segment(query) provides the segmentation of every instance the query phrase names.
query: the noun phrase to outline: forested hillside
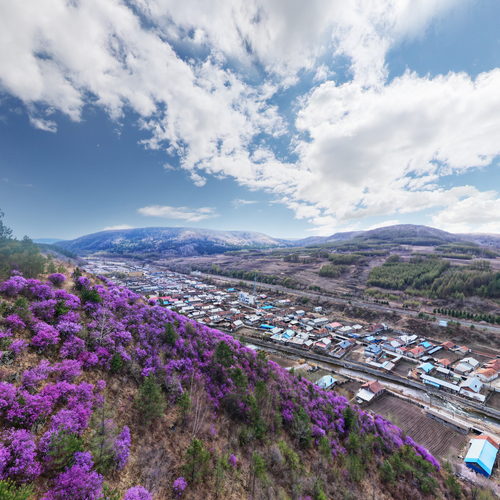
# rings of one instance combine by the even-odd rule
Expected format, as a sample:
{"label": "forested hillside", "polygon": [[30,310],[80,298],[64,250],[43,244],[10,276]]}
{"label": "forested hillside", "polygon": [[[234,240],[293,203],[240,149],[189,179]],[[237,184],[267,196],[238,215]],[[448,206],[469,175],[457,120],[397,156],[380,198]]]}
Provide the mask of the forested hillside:
{"label": "forested hillside", "polygon": [[192,322],[168,310],[144,303],[140,296],[102,280],[98,284],[77,272],[71,280],[61,274],[52,274],[43,282],[15,275],[0,285],[0,326],[2,346],[0,396],[0,491],[5,499],[116,499],[139,500],[173,498],[316,498],[443,498],[450,493],[460,498],[461,486],[430,454],[388,421],[349,405],[347,400],[286,372],[227,335]]}
{"label": "forested hillside", "polygon": [[488,261],[477,261],[467,266],[453,266],[448,262],[442,259],[433,257],[415,257],[407,261],[403,261],[397,256],[390,256],[383,265],[373,268],[369,275],[367,284],[371,286],[404,291],[434,298],[460,298],[466,296],[478,296],[490,298],[500,298],[500,273],[493,271]]}
{"label": "forested hillside", "polygon": [[54,262],[50,259],[42,255],[38,246],[29,238],[25,236],[21,241],[14,238],[12,234],[12,230],[6,226],[3,219],[4,215],[0,209],[0,279],[6,279],[14,269],[20,272],[27,278],[33,278],[44,272],[56,272],[56,267]]}

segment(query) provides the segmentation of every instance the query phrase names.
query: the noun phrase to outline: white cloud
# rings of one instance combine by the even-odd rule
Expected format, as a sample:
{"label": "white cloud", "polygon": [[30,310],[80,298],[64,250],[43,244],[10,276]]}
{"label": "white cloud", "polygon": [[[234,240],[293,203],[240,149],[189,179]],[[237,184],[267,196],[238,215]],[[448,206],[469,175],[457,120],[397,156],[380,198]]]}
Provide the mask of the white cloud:
{"label": "white cloud", "polygon": [[51,120],[44,119],[39,117],[30,116],[29,119],[30,119],[30,123],[36,128],[45,131],[54,133],[57,132],[57,125],[55,121]]}
{"label": "white cloud", "polygon": [[[409,72],[391,82],[387,82],[386,51],[405,39],[421,36],[432,21],[458,5],[450,0],[310,0],[245,1],[221,2],[214,0],[150,0],[69,2],[62,0],[28,0],[0,3],[0,46],[9,48],[0,52],[0,88],[24,101],[34,126],[55,132],[53,116],[56,110],[78,121],[85,105],[101,106],[117,121],[130,109],[139,116],[140,127],[149,134],[144,146],[166,150],[170,157],[178,155],[179,163],[197,186],[204,186],[209,176],[230,177],[250,189],[265,189],[293,210],[297,218],[305,219],[322,231],[357,224],[367,216],[391,217],[428,208],[461,213],[468,199],[482,200],[485,195],[472,186],[439,187],[441,177],[487,166],[500,151],[498,136],[500,129],[500,70],[492,70],[472,80],[468,75],[451,73],[430,79]],[[291,139],[298,161],[284,161],[273,151],[273,139],[289,133],[290,127],[270,100],[285,87],[298,81],[303,70],[313,72],[319,84],[297,102],[296,125],[301,135]],[[142,214],[193,221],[216,216],[214,209],[151,206],[140,209]],[[326,80],[335,68],[328,63],[335,54],[348,58],[353,79],[342,85]],[[440,212],[436,224],[459,224]],[[180,58],[174,49],[178,45],[193,58]],[[148,18],[146,23],[132,6]]]}
{"label": "white cloud", "polygon": [[258,202],[257,200],[237,199],[233,199],[231,203],[234,208],[239,208],[242,206],[257,204]]}
{"label": "white cloud", "polygon": [[500,95],[497,91],[500,85],[500,68],[471,79],[467,74],[450,74],[433,78],[421,78],[412,73],[407,73],[382,87],[361,87],[355,80],[338,86],[328,81],[312,91],[298,114],[297,125],[311,140],[300,142],[297,147],[304,174],[293,194],[296,203],[313,205],[323,215],[334,216],[339,223],[363,217],[415,212],[435,207],[452,206],[465,197],[479,195],[473,186],[458,186],[447,189],[436,185],[442,176],[462,173],[470,169],[489,165],[495,156],[500,154],[500,145],[497,140],[500,129]]}
{"label": "white cloud", "polygon": [[218,215],[216,211],[213,207],[202,207],[200,208],[180,207],[153,205],[140,208],[137,210],[141,215],[165,218],[168,219],[174,219],[185,220],[191,222],[198,222],[207,219],[217,217]]}
{"label": "white cloud", "polygon": [[133,229],[133,226],[125,224],[121,224],[123,225],[118,225],[108,226],[103,228],[103,231],[112,230],[120,230]]}
{"label": "white cloud", "polygon": [[446,209],[441,211],[432,217],[432,223],[437,227],[450,232],[461,233],[495,233],[500,234],[500,198],[497,192],[493,191],[487,191],[463,199]]}

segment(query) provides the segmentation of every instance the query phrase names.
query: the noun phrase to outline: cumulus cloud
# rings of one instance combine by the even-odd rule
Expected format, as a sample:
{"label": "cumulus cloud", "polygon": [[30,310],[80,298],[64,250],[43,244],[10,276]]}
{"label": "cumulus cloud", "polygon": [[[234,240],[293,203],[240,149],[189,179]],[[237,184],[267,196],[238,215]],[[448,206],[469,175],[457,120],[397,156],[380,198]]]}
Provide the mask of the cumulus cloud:
{"label": "cumulus cloud", "polygon": [[432,222],[435,226],[450,232],[461,233],[475,232],[486,233],[500,233],[500,198],[497,192],[493,191],[487,191],[463,199],[447,209],[439,212],[432,217]]}
{"label": "cumulus cloud", "polygon": [[198,208],[165,206],[155,205],[139,208],[138,211],[141,215],[165,218],[168,219],[174,219],[183,220],[191,222],[198,222],[207,219],[219,216],[214,207],[204,207]]}
{"label": "cumulus cloud", "polygon": [[[345,0],[277,1],[155,0],[105,1],[28,0],[0,3],[0,46],[9,48],[0,52],[0,88],[25,102],[34,127],[55,132],[55,110],[78,122],[86,105],[103,107],[112,119],[121,120],[130,109],[139,119],[139,125],[147,135],[144,146],[167,151],[198,187],[204,186],[208,177],[231,177],[248,188],[265,190],[322,232],[357,223],[368,216],[390,217],[428,209],[440,210],[434,223],[458,227],[459,219],[453,217],[476,200],[491,208],[492,199],[472,186],[442,187],[441,178],[489,165],[500,150],[497,138],[500,127],[500,70],[494,69],[473,79],[465,74],[451,73],[430,78],[408,72],[392,81],[387,81],[386,52],[398,42],[422,35],[431,22],[458,5],[450,0]],[[297,115],[283,117],[271,100],[310,71],[316,85],[292,107]],[[139,210],[145,215],[197,221],[216,216],[214,208],[163,207],[154,205]],[[326,80],[334,73],[336,56],[347,59],[352,78],[343,84]],[[289,154],[277,155],[272,141],[285,135],[291,136]],[[191,57],[180,57],[176,48],[180,47]]]}
{"label": "cumulus cloud", "polygon": [[380,88],[365,88],[353,81],[340,85],[328,81],[312,91],[298,115],[297,126],[310,137],[298,145],[304,175],[294,194],[297,203],[309,203],[323,215],[333,215],[340,222],[367,216],[407,213],[442,206],[452,207],[466,196],[478,196],[477,190],[471,186],[462,186],[445,189],[437,185],[438,180],[443,176],[489,165],[493,158],[500,153],[500,145],[497,140],[500,129],[500,95],[497,91],[500,81],[500,68],[480,75],[474,80],[465,74],[450,74],[433,78],[421,78],[413,73],[407,73]]}

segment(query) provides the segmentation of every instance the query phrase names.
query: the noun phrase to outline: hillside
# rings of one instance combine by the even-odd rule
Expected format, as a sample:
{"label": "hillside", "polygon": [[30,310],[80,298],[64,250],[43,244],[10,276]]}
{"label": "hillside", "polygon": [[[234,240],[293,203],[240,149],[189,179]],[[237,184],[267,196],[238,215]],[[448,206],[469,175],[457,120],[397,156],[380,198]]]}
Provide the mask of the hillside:
{"label": "hillside", "polygon": [[112,230],[99,232],[68,241],[59,241],[57,245],[79,254],[102,252],[124,255],[146,255],[150,254],[161,255],[184,255],[182,256],[222,253],[226,251],[248,248],[268,248],[282,246],[286,246],[287,242],[273,238],[261,233],[241,231],[221,231],[195,228],[155,227],[120,230]]}
{"label": "hillside", "polygon": [[305,246],[330,244],[338,242],[351,241],[364,242],[362,241],[383,242],[387,242],[397,244],[411,244],[436,245],[464,240],[468,240],[467,235],[455,235],[451,233],[423,225],[404,224],[381,227],[372,230],[362,231],[341,232],[325,237],[314,237],[300,240],[300,244]]}
{"label": "hillside", "polygon": [[319,389],[307,380],[295,377],[227,335],[191,321],[166,309],[144,303],[142,297],[103,280],[97,283],[76,273],[73,281],[60,274],[50,275],[47,282],[15,276],[0,284],[1,339],[2,345],[0,395],[0,497],[9,499],[84,500],[157,500],[174,497],[195,498],[300,498],[304,499],[357,498],[402,499],[468,497],[468,491],[424,449],[389,422],[348,404],[347,399]]}

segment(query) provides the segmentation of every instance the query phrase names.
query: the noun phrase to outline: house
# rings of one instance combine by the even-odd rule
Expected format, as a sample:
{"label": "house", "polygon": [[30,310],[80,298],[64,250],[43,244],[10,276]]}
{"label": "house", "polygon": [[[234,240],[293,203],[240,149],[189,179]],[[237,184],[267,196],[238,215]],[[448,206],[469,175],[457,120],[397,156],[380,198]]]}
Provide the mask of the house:
{"label": "house", "polygon": [[433,371],[434,370],[434,366],[432,363],[426,362],[428,363],[424,363],[418,366],[418,370],[423,372],[427,374]]}
{"label": "house", "polygon": [[372,381],[362,385],[360,389],[356,395],[356,400],[360,403],[369,402],[384,392],[384,387],[377,381]]}
{"label": "house", "polygon": [[492,360],[487,362],[484,367],[485,368],[491,368],[497,371],[500,371],[500,359],[497,358],[497,359]]}
{"label": "house", "polygon": [[478,368],[480,364],[480,362],[474,358],[470,357],[469,357],[461,359],[461,362],[466,363],[468,363],[474,369]]}
{"label": "house", "polygon": [[332,322],[328,324],[327,323],[326,328],[329,330],[333,331],[337,329],[342,327],[342,324],[338,322]]}
{"label": "house", "polygon": [[369,344],[371,345],[366,346],[364,351],[364,355],[367,357],[375,357],[375,358],[379,357],[382,353],[382,349],[379,345],[373,344]]}
{"label": "house", "polygon": [[445,349],[452,350],[455,346],[455,344],[454,343],[450,341],[447,341],[441,344]]}
{"label": "house", "polygon": [[479,361],[478,361],[473,358],[469,357],[461,360],[461,362],[453,369],[457,372],[464,375],[468,374],[473,371],[473,370],[479,366]]}
{"label": "house", "polygon": [[431,343],[427,341],[424,341],[420,343],[419,346],[423,347],[425,351],[428,351],[434,347],[435,346]]}
{"label": "house", "polygon": [[445,358],[441,358],[436,361],[436,363],[440,366],[447,368],[451,365],[451,361],[449,359]]}
{"label": "house", "polygon": [[460,384],[460,391],[462,394],[470,396],[470,393],[479,394],[483,386],[483,384],[478,377],[473,376],[468,378]]}
{"label": "house", "polygon": [[256,301],[256,297],[252,295],[248,294],[244,292],[240,292],[238,296],[238,300],[243,304],[251,306],[254,306]]}
{"label": "house", "polygon": [[494,380],[498,377],[498,373],[495,369],[491,368],[481,368],[483,369],[479,369],[475,372],[477,376],[481,381],[485,383],[490,382]]}
{"label": "house", "polygon": [[417,346],[413,348],[409,350],[408,349],[407,355],[410,357],[418,358],[422,356],[423,355],[425,351],[424,347],[420,346]]}
{"label": "house", "polygon": [[314,383],[323,390],[327,390],[334,386],[337,381],[333,376],[329,375],[326,375],[322,377],[317,381]]}
{"label": "house", "polygon": [[339,343],[338,346],[341,349],[349,349],[353,344],[354,343],[348,340],[344,340]]}
{"label": "house", "polygon": [[464,461],[467,466],[476,472],[490,478],[499,448],[499,443],[491,437],[486,435],[482,435],[478,437],[471,439],[470,446]]}

